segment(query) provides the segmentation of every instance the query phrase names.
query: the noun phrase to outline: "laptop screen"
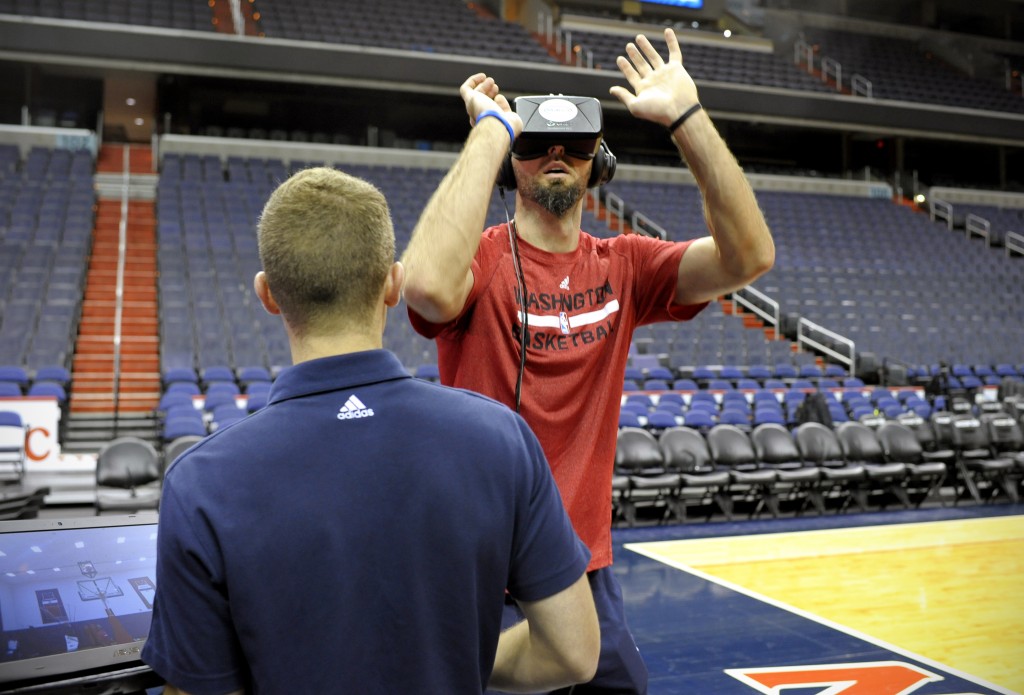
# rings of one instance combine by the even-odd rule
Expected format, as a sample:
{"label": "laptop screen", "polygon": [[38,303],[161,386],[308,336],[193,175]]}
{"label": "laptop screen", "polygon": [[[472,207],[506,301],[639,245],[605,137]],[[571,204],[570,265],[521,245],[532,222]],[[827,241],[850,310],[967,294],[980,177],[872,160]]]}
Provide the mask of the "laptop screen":
{"label": "laptop screen", "polygon": [[155,587],[157,520],[155,513],[122,517],[106,516],[0,522],[0,690],[6,689],[2,684],[64,680],[142,667],[139,656],[149,631]]}

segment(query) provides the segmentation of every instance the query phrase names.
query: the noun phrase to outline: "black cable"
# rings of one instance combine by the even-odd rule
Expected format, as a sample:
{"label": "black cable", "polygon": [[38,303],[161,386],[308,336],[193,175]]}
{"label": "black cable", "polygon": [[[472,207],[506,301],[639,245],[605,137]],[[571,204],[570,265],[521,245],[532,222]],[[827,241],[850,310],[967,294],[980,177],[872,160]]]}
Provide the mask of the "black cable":
{"label": "black cable", "polygon": [[501,200],[504,208],[514,269],[516,276],[520,298],[521,323],[520,342],[520,363],[515,392],[515,412],[520,412],[522,385],[525,372],[527,347],[528,321],[526,284],[522,269],[518,246],[518,236],[514,222],[509,213],[503,185],[498,187]]}

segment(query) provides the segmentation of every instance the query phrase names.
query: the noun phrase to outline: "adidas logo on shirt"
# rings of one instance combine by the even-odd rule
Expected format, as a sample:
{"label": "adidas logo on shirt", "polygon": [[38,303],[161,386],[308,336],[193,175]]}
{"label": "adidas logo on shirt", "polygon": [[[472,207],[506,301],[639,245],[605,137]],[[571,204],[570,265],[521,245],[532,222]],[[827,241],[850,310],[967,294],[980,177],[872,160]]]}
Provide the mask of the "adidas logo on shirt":
{"label": "adidas logo on shirt", "polygon": [[352,395],[340,409],[337,415],[338,420],[354,419],[374,416],[374,412],[371,408],[367,408],[356,395]]}
{"label": "adidas logo on shirt", "polygon": [[569,290],[569,276],[566,276],[561,282],[559,286],[559,288],[565,290]]}

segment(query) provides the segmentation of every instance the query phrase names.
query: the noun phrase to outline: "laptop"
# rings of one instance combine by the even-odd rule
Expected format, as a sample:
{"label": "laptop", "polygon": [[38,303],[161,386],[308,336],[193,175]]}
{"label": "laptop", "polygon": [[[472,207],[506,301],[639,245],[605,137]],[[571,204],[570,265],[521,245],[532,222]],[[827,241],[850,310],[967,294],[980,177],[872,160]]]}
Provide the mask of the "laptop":
{"label": "laptop", "polygon": [[139,658],[149,631],[155,587],[157,517],[155,513],[126,516],[103,516],[59,519],[51,518],[0,522],[0,691],[22,693],[134,692],[163,682]]}

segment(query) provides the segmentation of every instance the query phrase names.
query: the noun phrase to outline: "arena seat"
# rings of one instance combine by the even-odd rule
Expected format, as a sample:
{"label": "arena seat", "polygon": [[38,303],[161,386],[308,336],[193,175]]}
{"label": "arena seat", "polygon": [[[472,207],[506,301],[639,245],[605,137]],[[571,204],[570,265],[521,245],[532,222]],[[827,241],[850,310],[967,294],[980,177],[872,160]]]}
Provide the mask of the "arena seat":
{"label": "arena seat", "polygon": [[174,438],[165,445],[163,449],[162,456],[164,475],[176,460],[186,451],[205,437],[199,433],[194,435],[184,435]]}
{"label": "arena seat", "polygon": [[984,500],[993,501],[1001,491],[1014,503],[1020,498],[1016,489],[1015,467],[1013,459],[1002,455],[993,455],[989,439],[989,428],[973,414],[962,414],[953,416],[951,424],[951,445],[957,456],[956,466],[959,477],[957,484],[957,500],[964,493],[968,493],[975,502],[980,503]]}
{"label": "arena seat", "polygon": [[825,514],[825,508],[819,485],[821,476],[817,467],[805,464],[791,432],[781,423],[762,423],[754,428],[750,436],[758,460],[764,467],[775,470],[778,482],[777,487],[780,500],[795,502],[797,515],[811,505],[821,514]]}
{"label": "arena seat", "polygon": [[866,511],[868,504],[865,469],[861,464],[849,463],[845,460],[841,445],[834,431],[821,423],[809,422],[797,425],[792,432],[804,462],[817,466],[821,474],[822,482],[821,489],[825,501],[831,498],[838,500],[838,512],[845,511],[851,504],[856,504],[860,511]]}
{"label": "arena seat", "polygon": [[654,435],[640,427],[629,426],[620,428],[617,438],[614,467],[615,473],[628,479],[630,485],[621,495],[619,501],[623,515],[628,525],[635,523],[637,507],[662,507],[662,520],[668,518],[672,511],[671,502],[680,483],[680,474],[666,472],[662,452]]}
{"label": "arena seat", "polygon": [[687,508],[692,506],[706,509],[706,518],[710,519],[717,508],[730,521],[732,517],[732,502],[729,492],[730,477],[728,471],[716,470],[704,436],[698,430],[687,427],[678,426],[664,430],[657,439],[666,471],[680,475],[680,485],[674,497],[669,503],[673,510],[673,516],[679,523],[687,520]]}
{"label": "arena seat", "polygon": [[750,519],[756,516],[766,507],[774,518],[779,516],[778,493],[777,483],[778,479],[776,471],[763,467],[757,458],[756,453],[747,433],[732,424],[718,424],[706,431],[706,437],[710,454],[716,468],[728,471],[730,478],[729,492],[731,496],[751,505]]}
{"label": "arena seat", "polygon": [[148,509],[157,509],[160,497],[160,483],[162,475],[159,455],[152,445],[144,440],[134,437],[119,437],[106,444],[97,455],[96,470],[96,513],[100,514],[106,511],[131,512]]}
{"label": "arena seat", "polygon": [[[861,422],[843,422],[837,426],[836,431],[845,459],[849,463],[863,466],[870,491],[888,493],[905,508],[911,505],[904,483],[907,473],[906,463],[887,460],[881,443],[873,430]],[[883,510],[889,501],[887,497],[881,496],[881,505]]]}
{"label": "arena seat", "polygon": [[915,506],[920,507],[925,501],[937,496],[942,507],[946,505],[940,495],[940,488],[947,475],[946,465],[940,461],[929,461],[917,437],[911,429],[897,421],[890,421],[883,424],[876,432],[887,461],[906,464],[908,473],[905,483],[909,497],[913,500],[916,496]]}

